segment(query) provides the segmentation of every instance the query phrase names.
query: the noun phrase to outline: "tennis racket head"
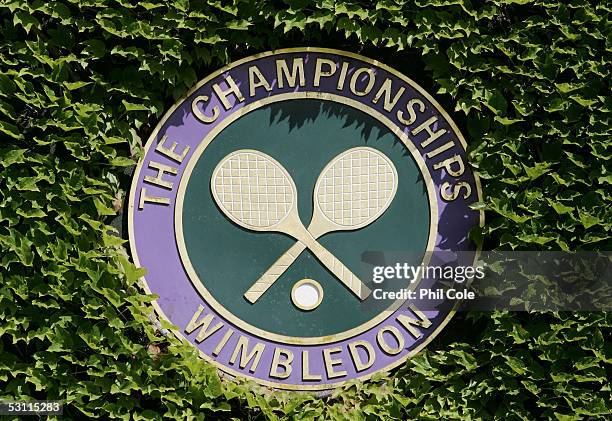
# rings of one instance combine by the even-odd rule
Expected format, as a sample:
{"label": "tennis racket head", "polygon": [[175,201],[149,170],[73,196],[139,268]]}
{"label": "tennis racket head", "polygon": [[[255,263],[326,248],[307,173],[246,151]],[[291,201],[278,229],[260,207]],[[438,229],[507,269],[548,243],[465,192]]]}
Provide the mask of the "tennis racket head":
{"label": "tennis racket head", "polygon": [[213,197],[221,211],[229,218],[239,226],[256,231],[270,231],[284,221],[290,213],[296,209],[297,191],[293,180],[283,166],[274,159],[262,152],[255,150],[243,149],[232,152],[219,162],[213,172],[211,179],[211,189]]}
{"label": "tennis racket head", "polygon": [[351,230],[365,227],[380,217],[390,206],[397,191],[398,179],[397,170],[389,158],[383,153],[371,147],[355,147],[343,152],[330,161],[320,174],[314,189],[314,204],[320,213],[339,230]]}

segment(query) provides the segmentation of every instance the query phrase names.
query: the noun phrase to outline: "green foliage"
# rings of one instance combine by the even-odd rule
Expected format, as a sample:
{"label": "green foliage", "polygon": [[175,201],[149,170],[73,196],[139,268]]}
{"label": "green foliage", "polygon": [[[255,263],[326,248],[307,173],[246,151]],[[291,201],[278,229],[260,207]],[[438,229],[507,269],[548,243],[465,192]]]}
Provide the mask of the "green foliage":
{"label": "green foliage", "polygon": [[224,380],[187,345],[163,336],[150,322],[148,304],[154,297],[142,295],[136,282],[143,272],[130,263],[111,220],[120,213],[129,181],[127,173],[161,113],[200,78],[232,60],[276,47],[318,45],[360,52],[392,65],[436,94],[462,128],[469,142],[471,163],[483,178],[487,224],[472,236],[487,249],[611,249],[611,192],[610,60],[612,45],[609,2],[589,0],[449,0],[313,1],[201,0],[146,1],[114,0],[20,1],[0,0],[0,335],[0,399],[59,399],[66,402],[64,418],[183,419],[269,419],[576,419],[609,417],[611,410],[610,382],[612,361],[610,314],[477,314],[457,316],[436,342],[399,370],[364,384],[353,384],[324,398],[267,391],[253,386]]}

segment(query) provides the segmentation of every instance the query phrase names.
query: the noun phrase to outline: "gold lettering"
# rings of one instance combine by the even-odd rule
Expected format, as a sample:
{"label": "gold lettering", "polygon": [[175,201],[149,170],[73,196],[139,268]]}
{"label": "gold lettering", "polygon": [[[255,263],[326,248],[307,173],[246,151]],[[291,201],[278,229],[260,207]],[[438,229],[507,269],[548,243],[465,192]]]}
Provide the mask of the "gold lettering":
{"label": "gold lettering", "polygon": [[[390,78],[387,78],[378,91],[373,99],[373,103],[376,104],[381,98],[384,94],[383,108],[390,113],[397,103],[401,96],[405,90],[404,86],[400,86],[392,101],[391,99],[392,81]],[[397,112],[401,114],[401,111]]]}
{"label": "gold lettering", "polygon": [[[348,344],[349,351],[357,372],[363,371],[369,368],[374,364],[375,360],[375,352],[371,344],[367,341],[361,340],[357,340],[359,341],[352,342]],[[365,362],[362,360],[358,350],[358,346],[359,347],[365,350],[367,355],[368,360]]]}
{"label": "gold lettering", "polygon": [[427,158],[432,158],[440,154],[445,151],[451,149],[454,145],[454,141],[450,141],[431,151],[426,154]]}
{"label": "gold lettering", "polygon": [[200,110],[198,106],[198,102],[202,102],[204,103],[208,101],[209,97],[205,95],[200,95],[193,100],[192,105],[192,111],[196,118],[203,122],[203,123],[208,124],[213,123],[219,117],[220,113],[219,108],[216,106],[213,107],[212,112],[212,116],[207,116]]}
{"label": "gold lettering", "polygon": [[434,132],[433,131],[431,126],[438,121],[438,116],[433,116],[411,131],[412,135],[416,135],[425,129],[429,135],[427,139],[419,144],[424,148],[440,137],[446,133],[446,129],[441,129]]}
{"label": "gold lettering", "polygon": [[228,75],[225,80],[226,84],[230,87],[224,91],[220,88],[219,84],[214,84],[213,89],[218,97],[221,101],[225,109],[228,110],[232,108],[232,104],[228,101],[228,96],[232,94],[237,98],[239,102],[244,102],[244,98],[241,92],[239,87],[230,75]]}
{"label": "gold lettering", "polygon": [[[257,66],[252,66],[248,68],[249,78],[249,94],[252,98],[255,94],[255,90],[259,87],[264,87],[265,90],[269,92],[273,89],[272,88],[268,81],[265,78]],[[257,81],[255,80],[257,77]]]}
{"label": "gold lettering", "polygon": [[[354,72],[351,78],[350,83],[350,89],[355,95],[360,96],[364,96],[370,93],[374,85],[375,81],[375,73],[373,69],[369,68],[360,68]],[[368,76],[368,82],[364,91],[357,91],[356,84],[359,76],[365,72]]]}
{"label": "gold lettering", "polygon": [[341,69],[337,86],[337,90],[341,91],[344,87],[345,80],[348,70],[348,62],[343,62]]}
{"label": "gold lettering", "polygon": [[151,196],[147,196],[146,193],[146,189],[147,188],[143,187],[141,189],[139,201],[139,209],[143,210],[145,202],[146,203],[154,203],[164,205],[169,205],[170,203],[170,198]]}
{"label": "gold lettering", "polygon": [[154,177],[147,174],[144,178],[144,182],[145,182],[169,189],[172,189],[173,185],[173,182],[163,180],[163,174],[167,173],[175,176],[178,172],[178,168],[173,167],[153,161],[148,162],[148,167],[157,170],[157,175]]}
{"label": "gold lettering", "polygon": [[192,318],[185,329],[185,333],[190,334],[195,330],[202,327],[199,332],[195,339],[199,343],[206,339],[223,327],[223,323],[219,322],[210,330],[209,329],[214,316],[210,313],[200,320],[198,320],[204,310],[204,306],[199,305],[198,310],[194,314]]}
{"label": "gold lettering", "polygon": [[308,351],[304,350],[303,352],[302,350],[302,380],[305,381],[319,381],[323,378],[319,375],[310,374],[309,369],[309,355]]}
{"label": "gold lettering", "polygon": [[343,350],[339,347],[332,348],[325,348],[323,351],[323,356],[328,379],[346,376],[347,372],[343,370],[335,371],[333,366],[337,366],[343,364],[343,360],[340,358],[336,359],[332,359],[332,354],[340,353]]}
{"label": "gold lettering", "polygon": [[[317,58],[316,64],[315,73],[313,84],[314,87],[319,87],[321,77],[328,77],[333,75],[336,71],[336,66],[334,61],[327,59]],[[323,65],[327,65],[330,70],[324,71],[322,70]]]}
{"label": "gold lettering", "polygon": [[288,79],[287,80],[287,85],[292,88],[296,86],[296,82],[299,75],[299,86],[305,86],[305,81],[304,62],[302,57],[293,59],[291,74],[289,71],[287,63],[284,59],[280,60],[276,60],[277,78],[278,84],[278,88],[280,89],[284,88],[284,78]]}
{"label": "gold lettering", "polygon": [[[377,336],[377,341],[381,349],[386,353],[390,355],[395,355],[399,353],[403,350],[404,346],[404,338],[401,334],[399,330],[394,326],[385,326],[378,331]],[[395,339],[397,343],[397,347],[393,347],[387,343],[384,335],[386,332],[390,333]]]}
{"label": "gold lettering", "polygon": [[[270,371],[270,376],[275,378],[284,379],[288,378],[291,374],[292,370],[292,363],[294,358],[294,354],[289,350],[276,347],[274,351],[273,358]],[[279,366],[283,366],[283,371],[281,372],[278,371]],[[282,362],[280,359],[283,354],[285,358]]]}
{"label": "gold lettering", "polygon": [[[465,169],[463,161],[460,155],[454,155],[454,156],[443,161],[435,164],[433,166],[434,169],[439,169],[444,168],[448,174],[454,177],[458,177],[462,175]],[[458,169],[454,170],[451,166],[454,164],[458,164]]]}
{"label": "gold lettering", "polygon": [[244,369],[251,360],[253,360],[249,369],[251,373],[255,372],[263,353],[265,346],[263,343],[257,343],[247,355],[249,340],[247,337],[241,335],[238,341],[229,362],[232,366],[236,362],[239,352],[240,356],[239,368]]}
{"label": "gold lettering", "polygon": [[416,339],[419,339],[423,334],[413,326],[419,326],[425,328],[429,328],[432,324],[425,314],[412,305],[411,304],[410,308],[412,312],[418,316],[420,320],[410,317],[404,314],[397,317],[397,321]]}
{"label": "gold lettering", "polygon": [[465,193],[463,194],[463,198],[466,199],[470,196],[471,192],[471,186],[466,181],[462,181],[458,183],[451,186],[453,189],[450,195],[447,191],[451,184],[447,182],[443,182],[440,188],[440,192],[442,199],[448,202],[454,200],[458,197],[460,193],[462,188],[465,188]]}
{"label": "gold lettering", "polygon": [[177,142],[172,142],[170,148],[166,148],[164,144],[168,137],[165,134],[160,140],[158,144],[155,149],[156,151],[177,162],[180,164],[183,160],[189,151],[191,147],[186,146],[181,154],[178,154],[175,150],[178,145]]}
{"label": "gold lettering", "polygon": [[214,356],[218,356],[225,346],[232,335],[233,335],[234,331],[233,329],[228,329],[215,348],[212,352],[213,357]]}
{"label": "gold lettering", "polygon": [[425,104],[421,100],[414,98],[409,101],[406,106],[406,110],[408,111],[409,115],[408,119],[405,118],[403,112],[400,110],[398,110],[397,115],[398,120],[402,123],[408,126],[413,124],[417,119],[416,112],[413,106],[418,105],[420,113],[424,112],[425,108]]}

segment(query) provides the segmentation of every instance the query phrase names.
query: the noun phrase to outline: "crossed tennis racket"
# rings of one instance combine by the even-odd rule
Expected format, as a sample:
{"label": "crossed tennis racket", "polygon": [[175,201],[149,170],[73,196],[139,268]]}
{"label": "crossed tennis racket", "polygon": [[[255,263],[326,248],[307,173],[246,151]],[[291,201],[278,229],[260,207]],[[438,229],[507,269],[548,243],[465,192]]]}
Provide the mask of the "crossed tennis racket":
{"label": "crossed tennis racket", "polygon": [[369,147],[355,147],[345,151],[330,161],[320,174],[314,188],[314,204],[313,213],[308,229],[304,226],[299,217],[297,205],[297,190],[292,178],[283,166],[273,158],[259,151],[246,149],[234,151],[221,160],[214,170],[211,179],[211,190],[214,198],[221,211],[237,225],[253,231],[285,233],[298,240],[243,294],[248,301],[255,303],[291,265],[306,248],[351,291],[363,301],[372,291],[338,259],[317,241],[320,236],[333,231],[356,230],[367,226],[379,218],[388,208],[396,194],[398,178],[396,168],[384,153]]}

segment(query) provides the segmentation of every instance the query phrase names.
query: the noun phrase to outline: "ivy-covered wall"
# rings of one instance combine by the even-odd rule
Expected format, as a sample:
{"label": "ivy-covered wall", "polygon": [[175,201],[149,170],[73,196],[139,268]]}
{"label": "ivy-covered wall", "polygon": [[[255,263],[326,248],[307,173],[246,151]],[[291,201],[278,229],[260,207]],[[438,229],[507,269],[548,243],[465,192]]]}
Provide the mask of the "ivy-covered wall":
{"label": "ivy-covered wall", "polygon": [[58,399],[65,402],[64,419],[102,418],[145,419],[537,419],[609,419],[612,409],[611,315],[606,313],[491,313],[458,315],[432,345],[400,369],[364,384],[354,384],[323,398],[269,391],[223,380],[187,346],[161,334],[149,320],[151,297],[142,295],[136,282],[144,271],[131,265],[116,217],[122,215],[130,173],[146,139],[163,111],[202,77],[232,60],[277,47],[322,46],[358,52],[397,68],[435,95],[459,124],[469,143],[471,163],[483,178],[487,226],[471,234],[486,249],[581,249],[610,250],[612,165],[610,60],[612,56],[611,3],[605,0],[383,0],[379,1],[287,0],[116,0],[0,1],[0,399]]}

